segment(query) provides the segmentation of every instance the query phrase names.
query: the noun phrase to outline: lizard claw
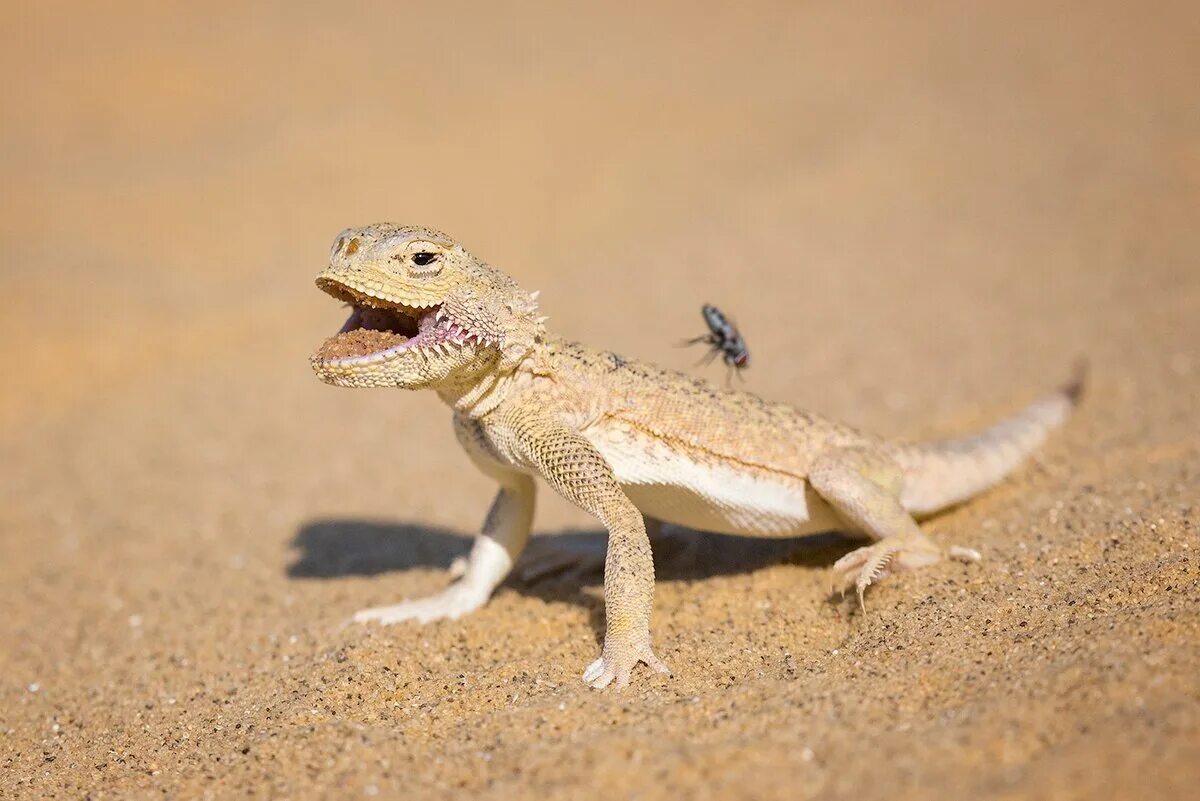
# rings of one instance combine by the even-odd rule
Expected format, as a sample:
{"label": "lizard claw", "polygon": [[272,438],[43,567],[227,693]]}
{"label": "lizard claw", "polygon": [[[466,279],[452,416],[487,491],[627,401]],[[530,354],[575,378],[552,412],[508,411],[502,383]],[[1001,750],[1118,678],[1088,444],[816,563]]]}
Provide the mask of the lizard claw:
{"label": "lizard claw", "polygon": [[639,662],[643,662],[657,672],[666,675],[672,675],[669,667],[655,655],[649,645],[637,650],[618,647],[611,650],[606,642],[602,655],[588,666],[583,673],[583,681],[594,689],[604,689],[612,683],[615,689],[622,689],[630,683],[633,670]]}
{"label": "lizard claw", "polygon": [[[838,559],[833,566],[835,586],[845,586],[853,575],[860,608],[865,614],[864,595],[867,587],[885,577],[893,570],[909,569],[932,564],[940,560],[942,556],[941,550],[927,540],[898,536],[887,538],[868,546],[861,547]],[[968,552],[978,558],[978,553],[967,549],[956,548],[951,550],[950,555],[963,558]]]}

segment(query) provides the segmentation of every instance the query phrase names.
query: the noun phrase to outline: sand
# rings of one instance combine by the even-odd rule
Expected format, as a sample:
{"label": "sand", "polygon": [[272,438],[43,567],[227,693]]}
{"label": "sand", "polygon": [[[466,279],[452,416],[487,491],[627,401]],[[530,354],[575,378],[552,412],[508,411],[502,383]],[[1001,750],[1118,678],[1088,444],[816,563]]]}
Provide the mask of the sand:
{"label": "sand", "polygon": [[[0,35],[0,264],[0,795],[12,798],[1021,798],[1183,798],[1200,783],[1200,225],[1200,15],[1193,4],[929,4],[657,5],[636,10],[376,3],[296,12],[289,3],[174,11],[146,4],[10,8]],[[455,445],[448,415],[435,396],[329,388],[313,378],[307,356],[340,327],[346,312],[312,285],[340,229],[383,219],[441,227],[536,290],[555,330],[636,357],[725,379],[675,342],[700,332],[699,305],[712,301],[736,318],[754,356],[746,386],[889,436],[961,433],[1014,409],[1064,378],[1077,355],[1091,359],[1093,381],[1078,417],[1011,481],[926,525],[936,540],[980,549],[980,564],[947,563],[886,581],[869,594],[867,615],[829,593],[829,564],[849,546],[837,538],[766,543],[676,531],[687,547],[661,554],[653,636],[674,677],[641,674],[626,693],[592,693],[579,680],[604,626],[597,577],[508,582],[485,609],[460,621],[386,628],[345,625],[354,610],[435,591],[480,524],[493,489]],[[596,550],[597,524],[541,489],[536,548]]]}

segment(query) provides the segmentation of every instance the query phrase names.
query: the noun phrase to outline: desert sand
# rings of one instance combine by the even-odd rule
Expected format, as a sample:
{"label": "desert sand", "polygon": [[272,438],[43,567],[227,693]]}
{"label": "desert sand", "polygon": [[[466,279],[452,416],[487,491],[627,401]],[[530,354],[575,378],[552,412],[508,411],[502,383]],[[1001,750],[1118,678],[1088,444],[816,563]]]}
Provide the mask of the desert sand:
{"label": "desert sand", "polygon": [[[1,50],[0,173],[0,796],[19,799],[252,798],[1186,798],[1200,783],[1200,19],[1195,3],[658,4],[625,8],[375,3],[302,11],[287,3],[244,4],[31,4],[5,8]],[[674,343],[701,332],[700,304],[711,300],[737,317],[753,353],[747,388],[891,436],[960,434],[1017,408],[1064,377],[1077,356],[1090,358],[1093,382],[1077,417],[1010,481],[925,525],[938,541],[980,549],[980,564],[947,563],[888,579],[869,593],[867,615],[829,591],[829,564],[850,546],[839,537],[763,542],[676,531],[688,548],[660,555],[653,636],[674,677],[639,672],[628,691],[595,693],[579,681],[604,628],[598,575],[507,582],[478,614],[424,627],[346,625],[354,610],[435,591],[480,524],[493,490],[455,445],[447,412],[433,395],[333,389],[315,381],[306,359],[345,315],[311,283],[339,229],[382,219],[440,227],[541,295],[556,332],[722,381]],[[535,548],[595,550],[604,538],[596,523],[542,488]]]}

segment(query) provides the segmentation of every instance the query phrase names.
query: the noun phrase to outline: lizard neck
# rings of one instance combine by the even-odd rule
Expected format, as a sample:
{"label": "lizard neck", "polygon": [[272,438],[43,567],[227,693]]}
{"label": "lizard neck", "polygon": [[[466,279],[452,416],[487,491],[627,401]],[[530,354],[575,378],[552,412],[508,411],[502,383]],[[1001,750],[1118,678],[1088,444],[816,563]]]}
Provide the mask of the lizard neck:
{"label": "lizard neck", "polygon": [[518,387],[529,383],[539,371],[538,366],[545,361],[545,345],[539,341],[516,361],[505,364],[504,360],[499,361],[490,368],[461,381],[443,384],[435,389],[442,400],[457,412],[473,419],[481,418],[502,404]]}
{"label": "lizard neck", "polygon": [[494,369],[477,376],[471,381],[438,387],[436,391],[441,399],[453,409],[469,418],[476,419],[488,413],[505,400],[510,392],[513,380],[513,376]]}

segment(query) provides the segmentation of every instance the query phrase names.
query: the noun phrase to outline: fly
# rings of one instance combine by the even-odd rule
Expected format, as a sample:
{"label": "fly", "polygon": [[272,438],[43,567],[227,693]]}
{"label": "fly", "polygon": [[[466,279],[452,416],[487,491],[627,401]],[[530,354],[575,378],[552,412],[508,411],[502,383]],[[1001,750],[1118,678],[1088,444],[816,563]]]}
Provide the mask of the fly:
{"label": "fly", "polygon": [[700,362],[707,365],[720,354],[729,369],[729,377],[736,371],[741,378],[741,371],[749,366],[749,351],[743,338],[734,323],[716,307],[706,303],[702,308],[702,315],[709,330],[708,334],[684,341],[680,345],[687,346],[700,343],[707,343],[711,349]]}

